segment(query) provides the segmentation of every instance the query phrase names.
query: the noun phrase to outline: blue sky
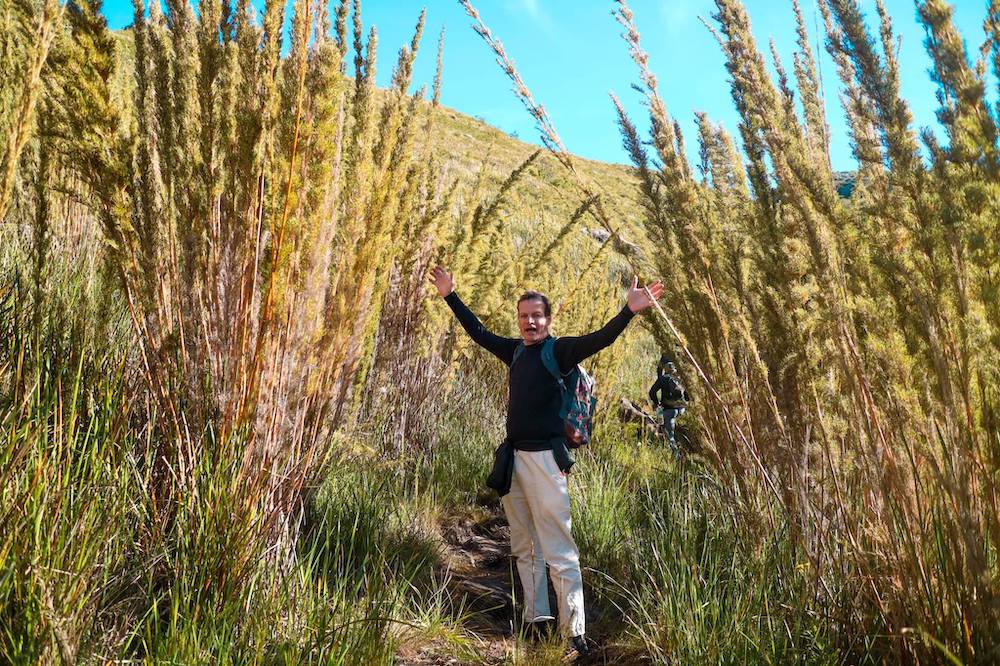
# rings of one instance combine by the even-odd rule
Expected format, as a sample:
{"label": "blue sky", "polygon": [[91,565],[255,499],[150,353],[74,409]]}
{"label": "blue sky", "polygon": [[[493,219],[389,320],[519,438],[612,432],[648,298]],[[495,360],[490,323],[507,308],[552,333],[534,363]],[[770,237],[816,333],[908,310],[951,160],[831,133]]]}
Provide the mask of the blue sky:
{"label": "blue sky", "polygon": [[[626,162],[608,92],[616,92],[641,128],[648,126],[638,93],[629,87],[638,78],[612,14],[613,0],[479,0],[474,4],[511,55],[536,99],[544,104],[568,149],[581,156],[611,162]],[[409,42],[419,11],[426,6],[428,14],[422,47],[415,68],[415,85],[431,84],[434,75],[436,40],[441,27],[446,27],[442,104],[484,120],[527,141],[538,142],[532,119],[519,103],[485,43],[472,31],[469,20],[457,0],[364,0],[362,11],[365,27],[376,25],[379,36],[377,79],[386,86],[400,46]],[[715,6],[712,0],[630,0],[630,4],[670,113],[681,122],[692,159],[697,156],[694,111],[704,111],[735,134],[738,122],[721,51],[698,17],[710,17]],[[902,87],[918,126],[936,126],[934,86],[928,73],[931,64],[923,44],[924,34],[916,18],[913,0],[885,0],[901,40]],[[791,72],[795,36],[791,0],[745,0],[760,48],[766,51],[769,38],[773,37],[786,68]],[[834,65],[824,52],[821,60],[832,139],[832,159],[835,170],[853,168]],[[956,0],[954,19],[965,37],[968,51],[975,53],[984,38],[982,26],[988,0]],[[106,0],[104,10],[112,29],[132,23],[131,0]],[[814,0],[800,0],[810,26],[822,24]],[[860,0],[871,21],[875,21],[875,0]],[[995,84],[989,93],[995,99]]]}

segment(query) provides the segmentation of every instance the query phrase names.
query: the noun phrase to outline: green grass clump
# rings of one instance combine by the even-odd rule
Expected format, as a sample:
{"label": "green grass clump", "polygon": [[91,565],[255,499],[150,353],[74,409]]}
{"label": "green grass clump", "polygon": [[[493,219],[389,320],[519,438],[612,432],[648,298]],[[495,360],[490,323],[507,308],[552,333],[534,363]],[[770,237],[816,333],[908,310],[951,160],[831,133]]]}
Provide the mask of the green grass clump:
{"label": "green grass clump", "polygon": [[59,279],[35,294],[14,267],[21,265],[14,253],[3,256],[4,290],[0,298],[0,450],[0,660],[9,663],[134,659],[160,663],[392,663],[399,646],[419,635],[445,635],[460,648],[464,634],[455,628],[442,580],[433,573],[437,555],[434,535],[412,528],[412,511],[401,506],[402,484],[346,468],[336,469],[311,497],[305,523],[289,528],[304,537],[282,548],[260,536],[269,503],[236,475],[241,454],[207,433],[195,443],[204,451],[190,475],[192,486],[172,499],[159,496],[152,457],[162,446],[141,378],[135,374],[128,334],[102,338],[95,323],[117,320],[115,311],[102,311],[92,266],[52,266]]}
{"label": "green grass clump", "polygon": [[695,459],[676,464],[666,445],[641,446],[612,434],[592,456],[586,455],[574,470],[574,532],[594,605],[613,608],[613,641],[662,663],[782,663],[805,660],[812,664],[837,661],[808,592],[809,580],[797,562],[794,545],[785,531],[759,533],[760,524],[741,515],[732,490],[723,488],[713,474]]}

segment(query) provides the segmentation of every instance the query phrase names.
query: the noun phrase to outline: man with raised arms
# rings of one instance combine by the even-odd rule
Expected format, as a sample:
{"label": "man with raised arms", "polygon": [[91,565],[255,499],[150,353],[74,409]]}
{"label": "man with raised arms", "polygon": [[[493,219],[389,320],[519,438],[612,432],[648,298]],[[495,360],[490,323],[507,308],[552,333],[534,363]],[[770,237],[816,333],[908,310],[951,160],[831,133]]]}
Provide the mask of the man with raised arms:
{"label": "man with raised arms", "polygon": [[[572,462],[566,449],[565,432],[560,412],[562,398],[560,386],[542,361],[542,352],[552,321],[551,305],[544,294],[528,290],[516,302],[520,338],[507,338],[491,333],[456,295],[453,276],[440,266],[432,270],[430,279],[472,340],[496,356],[510,369],[508,406],[506,423],[507,441],[514,449],[513,472],[507,494],[502,493],[502,504],[511,528],[511,546],[523,587],[524,619],[529,632],[551,621],[545,565],[549,567],[559,605],[559,622],[562,633],[570,638],[572,648],[582,655],[589,651],[585,638],[583,586],[577,546],[572,536],[567,476]],[[641,289],[634,277],[624,308],[601,329],[586,335],[556,338],[551,345],[561,373],[568,373],[579,363],[613,343],[636,314],[651,306],[663,291],[660,281]]]}

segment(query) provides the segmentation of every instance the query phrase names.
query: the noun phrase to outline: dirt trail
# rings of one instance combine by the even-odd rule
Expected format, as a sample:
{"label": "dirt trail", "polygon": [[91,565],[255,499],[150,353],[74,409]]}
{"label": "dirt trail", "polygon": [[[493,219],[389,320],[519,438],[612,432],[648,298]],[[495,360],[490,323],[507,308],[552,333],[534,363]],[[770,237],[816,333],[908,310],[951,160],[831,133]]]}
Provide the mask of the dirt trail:
{"label": "dirt trail", "polygon": [[[451,594],[455,602],[455,609],[463,618],[463,626],[480,639],[475,647],[476,659],[464,660],[456,656],[444,656],[440,650],[429,646],[425,653],[405,656],[400,663],[415,666],[474,664],[540,663],[607,664],[634,663],[626,660],[601,638],[600,626],[590,625],[597,640],[590,655],[582,658],[574,653],[564,656],[565,650],[561,642],[556,641],[541,647],[527,646],[515,640],[512,619],[520,615],[520,606],[515,610],[515,602],[511,592],[512,586],[520,590],[513,559],[509,547],[509,527],[502,513],[492,513],[479,521],[467,516],[452,518],[441,527],[444,549],[442,567],[447,569]],[[593,599],[588,601],[588,622],[592,622]],[[550,602],[554,609],[557,605],[550,586]]]}
{"label": "dirt trail", "polygon": [[442,530],[447,550],[447,562],[451,572],[451,590],[455,599],[459,599],[468,615],[466,626],[483,637],[498,643],[503,655],[513,649],[513,634],[514,600],[510,590],[515,568],[509,545],[509,527],[503,516],[495,515],[477,522],[469,518],[462,518],[444,526]]}

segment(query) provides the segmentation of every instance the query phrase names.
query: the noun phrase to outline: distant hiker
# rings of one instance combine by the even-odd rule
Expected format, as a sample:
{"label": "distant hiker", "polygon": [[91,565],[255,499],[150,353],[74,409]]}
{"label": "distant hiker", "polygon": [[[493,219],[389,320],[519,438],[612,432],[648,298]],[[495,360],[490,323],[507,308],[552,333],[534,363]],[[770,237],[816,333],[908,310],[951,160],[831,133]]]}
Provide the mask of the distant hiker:
{"label": "distant hiker", "polygon": [[511,546],[523,587],[525,633],[534,633],[551,620],[545,566],[549,566],[558,600],[560,628],[570,639],[572,648],[583,655],[586,651],[583,587],[578,550],[572,536],[567,476],[573,461],[568,452],[563,418],[560,413],[563,402],[560,385],[543,358],[555,359],[562,374],[572,372],[577,364],[615,342],[635,314],[653,305],[649,297],[659,298],[663,288],[659,281],[641,290],[635,277],[627,296],[627,305],[600,330],[583,336],[554,338],[548,332],[553,319],[548,298],[535,290],[526,292],[516,301],[520,338],[501,337],[487,330],[455,293],[453,276],[440,266],[431,271],[431,280],[471,339],[509,366],[506,440],[497,451],[498,463],[502,455],[510,455],[512,471],[505,484],[490,485],[497,488],[511,529]]}
{"label": "distant hiker", "polygon": [[668,356],[662,355],[657,367],[657,379],[649,390],[649,398],[652,404],[661,420],[663,430],[667,436],[671,448],[675,455],[680,457],[680,450],[676,442],[675,435],[676,419],[684,413],[686,406],[689,401],[689,394],[676,376],[676,367]]}

